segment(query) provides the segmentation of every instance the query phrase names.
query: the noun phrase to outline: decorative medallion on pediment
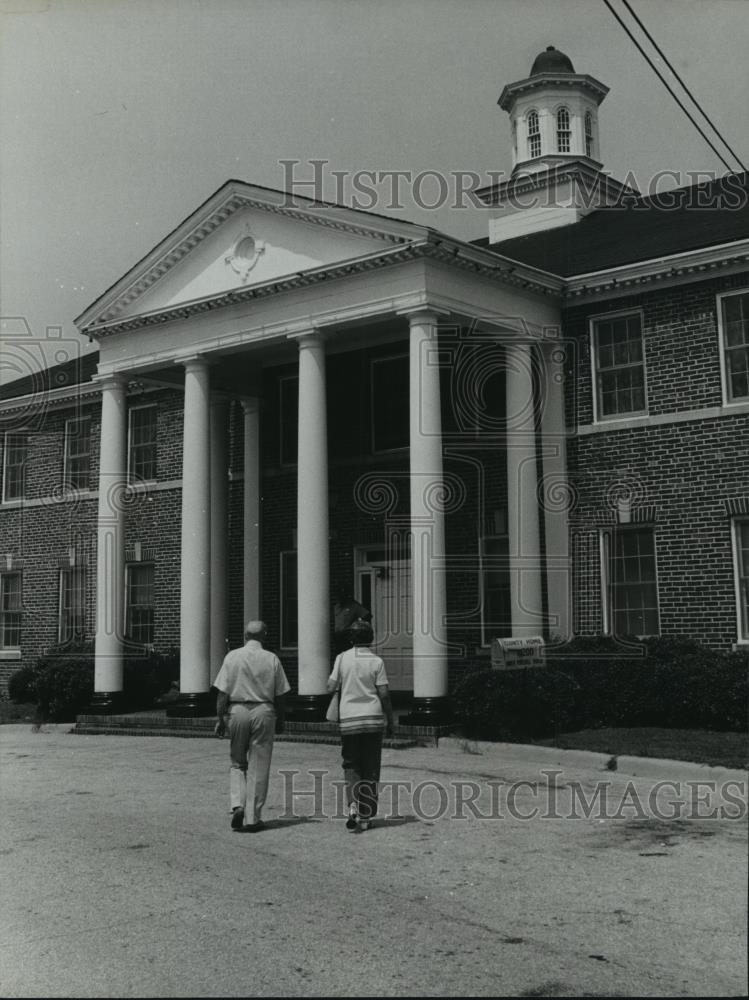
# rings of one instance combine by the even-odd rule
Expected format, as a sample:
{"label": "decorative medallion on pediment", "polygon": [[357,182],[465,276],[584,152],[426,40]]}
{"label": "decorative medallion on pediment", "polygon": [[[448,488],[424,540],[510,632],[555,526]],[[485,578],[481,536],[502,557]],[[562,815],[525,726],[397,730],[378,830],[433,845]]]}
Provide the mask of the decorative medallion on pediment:
{"label": "decorative medallion on pediment", "polygon": [[235,243],[232,252],[224,258],[226,264],[238,274],[243,284],[247,282],[250,274],[266,250],[267,245],[265,241],[258,240],[252,233],[249,224],[246,224]]}

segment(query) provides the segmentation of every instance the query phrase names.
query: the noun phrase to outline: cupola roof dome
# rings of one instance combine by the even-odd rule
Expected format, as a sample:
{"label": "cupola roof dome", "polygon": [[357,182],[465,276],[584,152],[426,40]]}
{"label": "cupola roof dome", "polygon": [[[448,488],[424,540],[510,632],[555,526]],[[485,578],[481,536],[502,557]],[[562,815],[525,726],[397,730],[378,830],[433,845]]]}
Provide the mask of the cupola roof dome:
{"label": "cupola roof dome", "polygon": [[569,57],[552,46],[548,46],[546,50],[538,55],[534,61],[531,70],[531,76],[548,73],[568,73],[572,74],[576,73]]}

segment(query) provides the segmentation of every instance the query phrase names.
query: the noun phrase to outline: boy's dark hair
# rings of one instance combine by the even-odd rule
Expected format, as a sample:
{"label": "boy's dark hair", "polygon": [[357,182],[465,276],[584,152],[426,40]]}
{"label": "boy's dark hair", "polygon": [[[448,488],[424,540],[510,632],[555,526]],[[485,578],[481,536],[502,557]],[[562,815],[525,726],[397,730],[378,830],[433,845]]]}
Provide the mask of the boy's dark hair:
{"label": "boy's dark hair", "polygon": [[366,646],[371,644],[373,640],[373,629],[369,623],[361,619],[358,619],[351,624],[348,630],[349,637],[353,646]]}

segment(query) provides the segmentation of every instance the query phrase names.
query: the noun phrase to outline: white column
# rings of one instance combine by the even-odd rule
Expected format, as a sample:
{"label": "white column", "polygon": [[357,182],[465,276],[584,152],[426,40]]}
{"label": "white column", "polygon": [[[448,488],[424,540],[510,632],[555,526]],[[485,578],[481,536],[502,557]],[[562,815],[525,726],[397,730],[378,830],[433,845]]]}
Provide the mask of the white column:
{"label": "white column", "polygon": [[571,567],[569,541],[569,512],[572,496],[567,476],[566,451],[566,425],[564,409],[564,350],[561,343],[552,341],[543,343],[544,379],[541,424],[541,447],[542,451],[546,581],[550,633],[566,638],[571,635]]}
{"label": "white column", "polygon": [[413,643],[415,712],[425,709],[428,715],[435,714],[429,704],[420,706],[418,699],[441,699],[447,695],[447,655],[445,621],[446,612],[445,547],[445,525],[442,504],[443,471],[440,378],[438,361],[437,316],[428,310],[410,314],[410,482],[412,549]]}
{"label": "white column", "polygon": [[244,505],[243,517],[244,537],[244,598],[243,607],[244,623],[258,619],[260,614],[260,452],[259,429],[259,402],[255,399],[249,399],[242,402],[244,414]]}
{"label": "white column", "polygon": [[180,694],[196,702],[194,696],[208,692],[210,684],[210,471],[210,378],[208,361],[198,357],[185,360],[182,497],[180,659]]}
{"label": "white column", "polygon": [[228,453],[227,422],[228,404],[225,398],[212,396],[210,410],[210,568],[210,682],[214,680],[222,663],[226,650],[226,641],[228,626],[228,586],[227,571],[228,531]]}
{"label": "white column", "polygon": [[330,670],[329,630],[330,626],[328,485],[325,348],[320,334],[312,333],[299,338],[298,476],[297,515],[299,696],[310,700],[324,695]]}
{"label": "white column", "polygon": [[101,379],[102,401],[97,535],[97,560],[95,662],[95,703],[106,707],[113,700],[107,696],[123,691],[123,662],[125,562],[124,557],[125,508],[124,493],[127,483],[127,409],[125,376]]}
{"label": "white column", "polygon": [[535,408],[533,381],[531,343],[517,341],[506,344],[507,383],[506,390],[508,523],[512,632],[514,639],[543,634],[543,620],[539,518],[537,494],[538,481],[536,461]]}

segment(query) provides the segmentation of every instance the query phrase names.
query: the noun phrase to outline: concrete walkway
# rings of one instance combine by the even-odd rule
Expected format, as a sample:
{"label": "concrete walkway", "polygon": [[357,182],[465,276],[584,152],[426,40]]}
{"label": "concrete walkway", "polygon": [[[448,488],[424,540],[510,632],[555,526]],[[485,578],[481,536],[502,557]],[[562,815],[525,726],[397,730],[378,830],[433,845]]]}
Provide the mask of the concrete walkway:
{"label": "concrete walkway", "polygon": [[[277,743],[265,832],[233,834],[228,817],[228,743],[220,740],[69,735],[67,725],[32,734],[27,725],[0,727],[0,870],[2,881],[0,996],[221,996],[344,995],[451,996],[746,996],[746,773],[662,762],[661,772],[641,777],[606,771],[601,756],[540,748],[444,741],[437,747],[384,751],[382,818],[368,834],[350,835],[335,814],[341,755],[335,746]],[[398,810],[391,808],[396,782],[401,782]]]}

